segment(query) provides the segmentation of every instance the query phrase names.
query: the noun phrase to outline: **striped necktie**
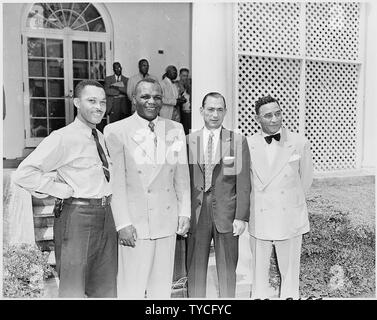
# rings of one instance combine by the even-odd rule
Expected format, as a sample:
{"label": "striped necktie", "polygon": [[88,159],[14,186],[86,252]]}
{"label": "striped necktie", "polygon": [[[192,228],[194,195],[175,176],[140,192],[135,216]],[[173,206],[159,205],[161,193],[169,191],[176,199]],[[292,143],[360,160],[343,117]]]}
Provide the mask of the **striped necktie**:
{"label": "striped necktie", "polygon": [[204,169],[205,173],[205,191],[207,191],[210,189],[212,182],[212,177],[213,165],[212,161],[213,153],[213,140],[214,134],[211,132],[208,139],[207,149],[205,163]]}
{"label": "striped necktie", "polygon": [[97,148],[98,153],[100,158],[102,162],[102,165],[103,171],[107,181],[109,182],[110,180],[110,175],[108,162],[106,158],[106,156],[101,145],[100,145],[97,132],[95,128],[92,129],[92,134],[94,138]]}

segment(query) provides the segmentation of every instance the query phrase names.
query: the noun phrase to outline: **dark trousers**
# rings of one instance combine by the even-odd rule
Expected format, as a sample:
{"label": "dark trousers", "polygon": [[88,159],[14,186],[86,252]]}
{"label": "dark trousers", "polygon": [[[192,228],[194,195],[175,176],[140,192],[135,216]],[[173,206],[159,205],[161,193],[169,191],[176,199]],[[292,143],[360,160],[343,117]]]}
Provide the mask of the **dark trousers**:
{"label": "dark trousers", "polygon": [[185,135],[188,135],[190,133],[191,125],[191,112],[183,112],[182,110],[181,115],[181,122],[184,128]]}
{"label": "dark trousers", "polygon": [[238,258],[238,237],[233,236],[233,232],[225,233],[219,233],[216,228],[213,218],[212,202],[214,201],[212,194],[204,192],[203,203],[198,221],[193,233],[189,234],[188,241],[187,268],[188,266],[188,293],[189,297],[201,298],[206,296],[206,292],[207,272],[211,241],[213,238],[214,244],[216,265],[219,287],[219,297],[231,298],[235,297],[236,281],[236,270]]}
{"label": "dark trousers", "polygon": [[110,206],[77,205],[64,203],[63,209],[59,218],[55,218],[54,223],[54,234],[56,265],[60,281],[59,288],[59,297],[96,297],[100,298],[111,297],[116,297],[117,255],[117,234]]}
{"label": "dark trousers", "polygon": [[116,121],[121,120],[131,115],[131,103],[128,97],[114,97],[113,100],[113,105],[110,113],[109,114],[109,122],[112,123]]}

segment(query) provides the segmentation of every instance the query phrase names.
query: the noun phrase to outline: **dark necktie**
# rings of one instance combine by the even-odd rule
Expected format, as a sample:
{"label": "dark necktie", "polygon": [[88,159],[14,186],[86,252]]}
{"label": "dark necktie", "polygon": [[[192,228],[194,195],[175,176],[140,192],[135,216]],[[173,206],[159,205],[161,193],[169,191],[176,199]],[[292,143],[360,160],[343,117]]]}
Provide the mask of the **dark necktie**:
{"label": "dark necktie", "polygon": [[209,188],[210,189],[212,182],[212,176],[213,166],[212,162],[213,146],[213,140],[214,134],[211,132],[208,139],[207,149],[205,163],[204,169],[205,177],[205,190],[206,192]]}
{"label": "dark necktie", "polygon": [[268,144],[269,144],[273,141],[271,140],[274,139],[277,141],[280,141],[280,133],[278,133],[273,135],[267,136],[265,136],[265,139]]}
{"label": "dark necktie", "polygon": [[[150,129],[152,133],[154,133],[155,123],[152,121],[150,121],[148,125],[148,126]],[[157,138],[155,134],[154,140],[155,148],[157,145]]]}
{"label": "dark necktie", "polygon": [[102,165],[103,171],[107,181],[109,182],[110,180],[110,173],[108,168],[109,168],[107,159],[102,147],[99,142],[98,136],[97,132],[95,128],[92,129],[92,134],[96,143],[98,153],[100,158],[102,162]]}

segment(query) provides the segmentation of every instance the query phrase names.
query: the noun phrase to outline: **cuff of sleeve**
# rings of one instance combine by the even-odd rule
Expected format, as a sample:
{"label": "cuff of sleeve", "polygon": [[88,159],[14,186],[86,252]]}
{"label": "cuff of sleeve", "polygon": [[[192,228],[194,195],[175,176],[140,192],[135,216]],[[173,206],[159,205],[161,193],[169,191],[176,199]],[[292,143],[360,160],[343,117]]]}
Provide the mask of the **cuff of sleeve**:
{"label": "cuff of sleeve", "polygon": [[116,227],[116,230],[117,232],[122,229],[128,226],[132,225],[132,223],[127,223],[129,224],[123,224],[119,226]]}

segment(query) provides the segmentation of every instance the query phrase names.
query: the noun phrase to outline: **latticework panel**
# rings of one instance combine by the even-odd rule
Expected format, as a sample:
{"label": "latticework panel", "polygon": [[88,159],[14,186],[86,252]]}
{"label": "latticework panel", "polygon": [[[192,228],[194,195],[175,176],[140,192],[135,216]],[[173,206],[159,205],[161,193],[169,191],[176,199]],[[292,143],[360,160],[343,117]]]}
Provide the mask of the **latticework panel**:
{"label": "latticework panel", "polygon": [[270,95],[279,100],[281,106],[283,111],[283,125],[292,131],[298,132],[299,124],[299,81],[301,64],[299,60],[293,59],[283,59],[263,57],[255,57],[240,55],[238,64],[238,127],[243,135],[249,136],[253,134],[258,130],[259,126],[254,118],[255,114],[254,108],[256,100],[265,95]]}
{"label": "latticework panel", "polygon": [[331,63],[308,61],[306,68],[306,97],[305,134],[311,143],[314,164],[317,171],[329,171],[355,168],[356,164],[357,92],[360,66],[356,64]]}
{"label": "latticework panel", "polygon": [[359,43],[360,21],[360,3],[316,3],[306,3],[306,53],[307,57],[325,58],[351,60],[357,60],[359,57]]}
{"label": "latticework panel", "polygon": [[241,52],[245,51],[260,54],[295,55],[298,55],[300,51],[300,34],[299,29],[300,3],[280,3],[263,2],[259,3],[238,3],[238,50]]}

